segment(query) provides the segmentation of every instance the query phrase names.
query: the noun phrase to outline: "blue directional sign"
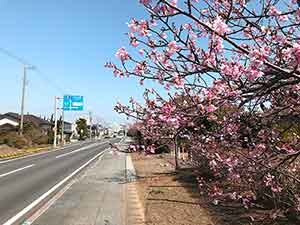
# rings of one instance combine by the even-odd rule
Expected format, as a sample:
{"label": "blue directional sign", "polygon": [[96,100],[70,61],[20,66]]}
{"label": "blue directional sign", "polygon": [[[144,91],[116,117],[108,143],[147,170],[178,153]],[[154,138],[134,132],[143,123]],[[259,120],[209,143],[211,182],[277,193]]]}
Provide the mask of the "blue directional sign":
{"label": "blue directional sign", "polygon": [[68,111],[82,111],[83,109],[84,104],[84,100],[83,96],[75,96],[65,95],[63,99],[63,110]]}

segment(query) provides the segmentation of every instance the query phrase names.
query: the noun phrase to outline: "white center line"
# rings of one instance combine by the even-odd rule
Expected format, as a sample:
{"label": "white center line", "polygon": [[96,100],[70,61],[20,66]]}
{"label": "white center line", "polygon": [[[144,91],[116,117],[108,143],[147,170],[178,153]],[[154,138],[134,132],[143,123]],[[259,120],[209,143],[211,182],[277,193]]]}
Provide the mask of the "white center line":
{"label": "white center line", "polygon": [[67,149],[65,148],[76,147],[77,145],[84,144],[82,143],[76,143],[74,144],[68,145],[64,147],[58,148],[55,150],[53,150],[49,149],[49,150],[44,152],[33,154],[25,156],[12,159],[1,161],[0,160],[0,164],[3,164],[8,163],[14,161],[21,160],[26,158],[35,157],[41,155],[43,155],[55,152],[57,151]]}
{"label": "white center line", "polygon": [[74,151],[59,155],[55,157],[56,159],[61,158],[65,156],[73,154],[87,149],[97,146],[102,145],[108,143],[107,141],[105,142],[97,143],[83,147],[79,149],[75,150]]}
{"label": "white center line", "polygon": [[0,178],[4,177],[17,172],[30,168],[36,165],[34,164],[21,168],[17,169],[13,171],[0,175]]}

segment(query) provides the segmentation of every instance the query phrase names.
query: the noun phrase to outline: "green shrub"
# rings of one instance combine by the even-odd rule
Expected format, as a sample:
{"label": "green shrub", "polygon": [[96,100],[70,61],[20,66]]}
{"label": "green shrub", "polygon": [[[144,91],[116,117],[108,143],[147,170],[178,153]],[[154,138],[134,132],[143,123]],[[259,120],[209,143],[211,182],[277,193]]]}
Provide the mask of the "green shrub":
{"label": "green shrub", "polygon": [[41,136],[37,138],[34,140],[33,141],[34,144],[41,145],[49,144],[50,138],[48,135],[43,135],[45,136]]}
{"label": "green shrub", "polygon": [[160,145],[156,148],[155,152],[156,154],[169,153],[170,153],[170,149],[169,146],[165,145]]}
{"label": "green shrub", "polygon": [[7,145],[11,147],[18,148],[22,148],[27,146],[28,144],[28,142],[26,138],[22,137],[15,133],[7,133],[7,134],[1,137],[2,141],[1,141],[2,143]]}
{"label": "green shrub", "polygon": [[5,144],[5,139],[3,134],[1,134],[0,137],[0,145]]}

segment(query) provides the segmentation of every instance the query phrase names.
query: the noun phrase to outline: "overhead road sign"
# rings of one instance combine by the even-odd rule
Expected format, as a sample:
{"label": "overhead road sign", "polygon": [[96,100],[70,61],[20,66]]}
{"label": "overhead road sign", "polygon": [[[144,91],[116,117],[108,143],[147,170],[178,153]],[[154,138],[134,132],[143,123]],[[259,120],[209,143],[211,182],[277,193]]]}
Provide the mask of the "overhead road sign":
{"label": "overhead road sign", "polygon": [[84,100],[83,96],[79,96],[65,95],[63,99],[63,110],[66,111],[83,111],[84,107]]}

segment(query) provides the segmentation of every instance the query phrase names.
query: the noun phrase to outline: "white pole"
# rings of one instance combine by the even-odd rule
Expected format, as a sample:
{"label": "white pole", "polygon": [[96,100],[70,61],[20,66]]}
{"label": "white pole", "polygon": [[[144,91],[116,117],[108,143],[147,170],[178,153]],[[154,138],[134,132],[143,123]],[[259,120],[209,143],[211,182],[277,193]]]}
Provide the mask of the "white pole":
{"label": "white pole", "polygon": [[55,117],[54,132],[54,136],[53,147],[56,148],[57,144],[57,103],[58,97],[55,96]]}
{"label": "white pole", "polygon": [[19,132],[21,136],[23,135],[24,123],[24,115],[25,99],[26,90],[27,80],[27,69],[32,69],[30,70],[36,69],[32,66],[28,66],[24,64],[23,67],[23,75],[22,90],[21,107],[21,113],[20,124],[20,128]]}
{"label": "white pole", "polygon": [[62,123],[61,127],[62,126],[61,130],[62,140],[61,138],[62,142],[62,145],[64,145],[64,110],[62,107]]}
{"label": "white pole", "polygon": [[89,112],[89,116],[90,128],[90,141],[92,138],[92,114],[93,113]]}
{"label": "white pole", "polygon": [[21,113],[20,126],[20,130],[19,132],[22,137],[23,134],[24,118],[24,110],[25,98],[26,84],[27,80],[26,75],[26,65],[24,65],[23,68],[23,78],[22,91],[21,108]]}

